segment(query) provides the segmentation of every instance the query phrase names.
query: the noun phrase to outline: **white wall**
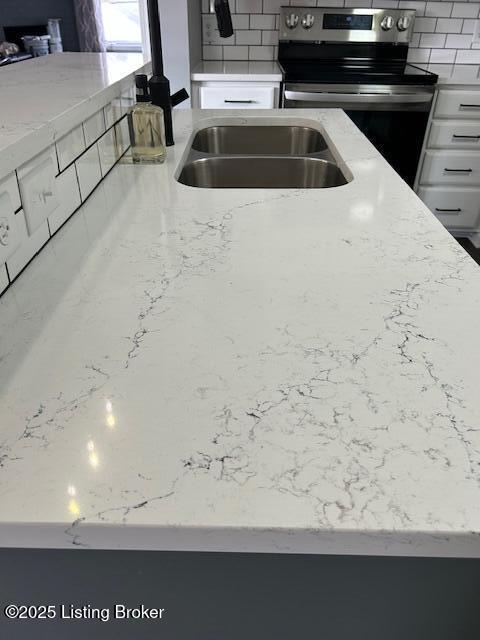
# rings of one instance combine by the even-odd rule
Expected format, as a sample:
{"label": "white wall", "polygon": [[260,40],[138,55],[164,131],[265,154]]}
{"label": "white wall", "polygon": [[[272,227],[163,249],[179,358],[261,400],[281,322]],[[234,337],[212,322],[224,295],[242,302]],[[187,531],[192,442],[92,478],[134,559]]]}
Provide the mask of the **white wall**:
{"label": "white wall", "polygon": [[[158,0],[161,24],[163,52],[164,56],[164,71],[170,82],[172,94],[183,87],[191,94],[190,78],[192,69],[201,58],[201,7],[200,0]],[[176,108],[189,108],[191,105],[189,100],[184,102]]]}

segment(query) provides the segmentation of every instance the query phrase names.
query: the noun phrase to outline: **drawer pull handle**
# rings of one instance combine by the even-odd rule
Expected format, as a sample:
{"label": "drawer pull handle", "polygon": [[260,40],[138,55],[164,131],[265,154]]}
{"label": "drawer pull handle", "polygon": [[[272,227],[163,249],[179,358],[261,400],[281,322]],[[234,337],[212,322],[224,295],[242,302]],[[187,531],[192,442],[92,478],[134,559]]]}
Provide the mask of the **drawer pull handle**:
{"label": "drawer pull handle", "polygon": [[452,209],[448,209],[440,208],[436,207],[435,210],[440,213],[453,213],[457,214],[461,212],[463,210],[460,208]]}
{"label": "drawer pull handle", "polygon": [[480,135],[467,135],[453,134],[453,138],[458,139],[473,139],[478,140],[480,139]]}
{"label": "drawer pull handle", "polygon": [[473,170],[471,168],[467,169],[458,169],[444,168],[444,171],[448,172],[465,173],[471,173]]}
{"label": "drawer pull handle", "polygon": [[467,108],[465,109],[472,108],[480,108],[480,104],[464,104],[460,103],[460,108]]}
{"label": "drawer pull handle", "polygon": [[237,100],[225,99],[224,101],[225,103],[242,104],[251,104],[255,102],[255,101],[251,99],[243,100]]}

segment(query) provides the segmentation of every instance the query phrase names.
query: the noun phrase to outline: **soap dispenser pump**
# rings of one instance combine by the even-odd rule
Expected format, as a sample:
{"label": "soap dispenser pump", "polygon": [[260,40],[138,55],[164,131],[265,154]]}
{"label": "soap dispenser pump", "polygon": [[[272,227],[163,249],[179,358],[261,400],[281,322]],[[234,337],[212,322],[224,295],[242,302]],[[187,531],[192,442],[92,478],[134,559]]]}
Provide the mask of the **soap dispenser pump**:
{"label": "soap dispenser pump", "polygon": [[130,111],[128,115],[132,156],[133,163],[160,163],[164,162],[166,154],[165,138],[164,115],[162,108],[151,103],[148,79],[146,75],[136,75],[135,80],[137,91],[137,103]]}

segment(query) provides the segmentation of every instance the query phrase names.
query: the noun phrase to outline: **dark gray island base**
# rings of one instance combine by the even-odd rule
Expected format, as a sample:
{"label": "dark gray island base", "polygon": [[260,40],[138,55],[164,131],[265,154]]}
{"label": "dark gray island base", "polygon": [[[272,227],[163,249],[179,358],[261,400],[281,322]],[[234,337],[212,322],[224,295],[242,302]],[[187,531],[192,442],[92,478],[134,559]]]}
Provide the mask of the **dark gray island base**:
{"label": "dark gray island base", "polygon": [[[1,579],[0,588],[0,638],[7,640],[145,639],[186,640],[288,640],[296,638],[314,638],[329,640],[476,640],[480,637],[480,560],[470,559],[224,553],[11,549],[1,549],[0,554]],[[54,605],[55,619],[8,620],[4,608],[9,605]],[[118,610],[122,616],[128,608],[164,609],[160,619],[114,619],[115,605],[125,605]],[[85,619],[70,619],[72,607],[86,610]],[[93,608],[103,609],[110,620],[93,619]]]}

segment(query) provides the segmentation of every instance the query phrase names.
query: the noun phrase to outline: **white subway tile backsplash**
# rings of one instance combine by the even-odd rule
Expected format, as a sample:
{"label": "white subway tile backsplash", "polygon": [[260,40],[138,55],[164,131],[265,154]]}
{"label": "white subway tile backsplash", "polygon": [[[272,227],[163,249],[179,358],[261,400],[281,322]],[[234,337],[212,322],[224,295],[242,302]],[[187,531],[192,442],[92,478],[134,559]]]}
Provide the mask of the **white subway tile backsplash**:
{"label": "white subway tile backsplash", "polygon": [[421,35],[420,43],[420,47],[433,48],[442,48],[445,46],[446,36],[445,34],[433,34],[425,33]]}
{"label": "white subway tile backsplash", "polygon": [[473,49],[469,50],[457,50],[456,63],[459,64],[480,64],[480,49]]}
{"label": "white subway tile backsplash", "polygon": [[232,16],[232,23],[234,30],[241,29],[249,29],[249,14],[235,14],[233,15]]}
{"label": "white subway tile backsplash", "polygon": [[478,17],[479,14],[480,4],[476,3],[455,3],[454,7],[453,5],[452,17],[466,18],[470,18],[470,19]]}
{"label": "white subway tile backsplash", "polygon": [[399,4],[399,8],[412,9],[416,10],[416,16],[423,16],[425,12],[426,2],[422,2],[413,0],[400,0]]}
{"label": "white subway tile backsplash", "polygon": [[464,19],[463,22],[462,33],[468,34],[472,34],[474,33],[476,20],[472,19]]}
{"label": "white subway tile backsplash", "polygon": [[373,0],[372,5],[372,7],[377,8],[386,8],[384,9],[393,8],[398,8],[398,0]]}
{"label": "white subway tile backsplash", "polygon": [[430,49],[410,48],[408,54],[408,61],[412,63],[428,63],[430,56]]}
{"label": "white subway tile backsplash", "polygon": [[275,60],[275,48],[272,46],[249,46],[249,60]]}
{"label": "white subway tile backsplash", "polygon": [[450,17],[451,15],[453,3],[451,2],[427,2],[425,13],[426,16],[437,17]]}
{"label": "white subway tile backsplash", "polygon": [[222,46],[210,46],[206,45],[208,46],[203,46],[203,60],[222,60],[223,56],[223,51]]}
{"label": "white subway tile backsplash", "polygon": [[463,20],[459,18],[438,18],[435,31],[441,33],[461,33],[463,24]]}
{"label": "white subway tile backsplash", "polygon": [[230,47],[225,47],[223,51],[223,58],[226,60],[248,60],[248,52],[249,46],[232,46]]}
{"label": "white subway tile backsplash", "polygon": [[262,42],[262,30],[238,30],[235,32],[236,44],[239,45],[260,45]]}
{"label": "white subway tile backsplash", "polygon": [[262,13],[262,0],[236,0],[236,13]]}
{"label": "white subway tile backsplash", "polygon": [[462,49],[470,49],[472,42],[472,36],[468,34],[459,35],[455,34],[447,34],[446,46],[447,48]]}
{"label": "white subway tile backsplash", "polygon": [[272,13],[272,14],[280,12],[280,7],[289,4],[284,0],[263,0],[263,12],[266,13]]}
{"label": "white subway tile backsplash", "polygon": [[435,31],[437,19],[428,17],[420,17],[415,19],[414,26],[414,32],[418,32],[422,33],[433,32]]}
{"label": "white subway tile backsplash", "polygon": [[372,6],[372,0],[348,0],[348,4],[346,5],[348,8],[353,7],[351,8],[359,7],[364,8],[368,8]]}
{"label": "white subway tile backsplash", "polygon": [[455,63],[456,49],[432,49],[429,61],[431,63],[444,64]]}
{"label": "white subway tile backsplash", "polygon": [[252,29],[273,30],[275,27],[275,16],[273,15],[263,14],[259,15],[253,14],[250,17],[250,28]]}
{"label": "white subway tile backsplash", "polygon": [[[476,20],[480,14],[480,2],[476,0],[462,0],[458,2],[449,0],[230,0],[232,19],[235,34],[229,39],[219,38],[215,15],[209,14],[209,0],[202,0],[203,26],[203,56],[205,60],[276,60],[278,53],[278,32],[280,25],[280,6],[357,7],[394,8],[415,9],[416,17],[409,52],[409,61],[418,64],[446,65],[454,63],[475,65],[480,63],[480,45],[472,45],[472,38]],[[206,22],[211,25],[207,35],[205,32]]]}
{"label": "white subway tile backsplash", "polygon": [[275,29],[271,31],[264,31],[260,32],[262,37],[261,36],[261,41],[262,45],[270,45],[274,46],[278,44],[278,33]]}

